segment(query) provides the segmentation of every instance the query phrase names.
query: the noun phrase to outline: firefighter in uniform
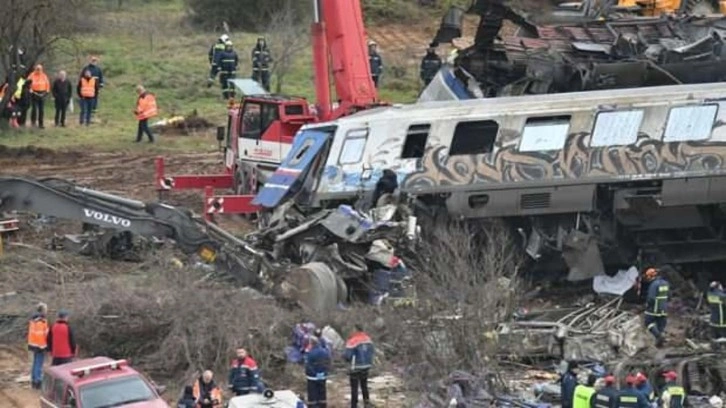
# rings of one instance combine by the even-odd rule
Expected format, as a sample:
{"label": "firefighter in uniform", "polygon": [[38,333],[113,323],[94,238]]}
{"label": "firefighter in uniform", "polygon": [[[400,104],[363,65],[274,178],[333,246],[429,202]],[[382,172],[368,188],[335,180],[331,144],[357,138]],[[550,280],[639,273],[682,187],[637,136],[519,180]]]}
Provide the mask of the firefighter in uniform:
{"label": "firefighter in uniform", "polygon": [[596,377],[594,375],[590,374],[587,379],[587,385],[579,384],[575,387],[572,405],[573,408],[591,408],[593,405],[595,390],[594,385],[596,381]]}
{"label": "firefighter in uniform", "polygon": [[720,348],[716,342],[717,340],[726,338],[726,310],[724,309],[726,297],[723,287],[719,282],[713,281],[710,286],[707,296],[707,300],[710,310],[710,324],[712,331],[712,339],[715,348]]}
{"label": "firefighter in uniform", "polygon": [[677,374],[673,371],[669,371],[662,374],[665,378],[666,382],[661,393],[659,401],[659,407],[668,408],[682,408],[686,397],[685,391],[683,387],[676,384]]}
{"label": "firefighter in uniform", "polygon": [[661,347],[665,340],[664,335],[667,322],[667,306],[669,295],[669,282],[662,278],[659,274],[657,269],[651,267],[646,270],[644,278],[649,284],[647,295],[644,322],[647,330],[651,332],[655,338],[657,347]]}
{"label": "firefighter in uniform", "polygon": [[655,400],[655,396],[653,388],[650,382],[643,372],[638,372],[635,376],[636,388],[649,402],[653,402]]}
{"label": "firefighter in uniform", "polygon": [[270,65],[272,61],[271,55],[266,43],[265,38],[260,37],[252,51],[252,79],[261,84],[263,88],[269,92],[270,88]]}
{"label": "firefighter in uniform", "polygon": [[228,381],[228,386],[235,396],[247,395],[253,392],[263,392],[263,387],[260,380],[259,370],[256,362],[243,347],[236,350],[237,357],[232,362],[229,372]]}
{"label": "firefighter in uniform", "polygon": [[616,405],[617,408],[650,408],[650,405],[647,400],[635,387],[635,383],[636,381],[635,376],[629,375],[626,378],[626,382],[627,386],[619,392]]}
{"label": "firefighter in uniform", "polygon": [[211,46],[208,54],[208,58],[210,66],[210,71],[208,81],[208,88],[211,87],[216,77],[219,70],[217,63],[218,59],[218,55],[225,50],[225,45],[228,40],[229,42],[229,36],[226,34],[222,34],[219,38],[215,44]]}
{"label": "firefighter in uniform", "polygon": [[231,41],[227,41],[225,44],[225,50],[218,55],[218,59],[220,86],[221,84],[223,98],[227,100],[234,97],[234,87],[228,80],[236,78],[236,73],[238,65],[238,55],[233,49],[233,45]]}
{"label": "firefighter in uniform", "polygon": [[372,40],[368,42],[369,51],[369,65],[371,72],[372,79],[376,88],[380,87],[379,86],[379,82],[383,69],[383,64],[382,59],[378,51],[376,42]]}
{"label": "firefighter in uniform", "polygon": [[596,392],[593,401],[593,406],[596,408],[616,408],[619,394],[618,390],[614,388],[615,381],[615,377],[612,375],[608,375],[604,377],[604,386],[600,390]]}
{"label": "firefighter in uniform", "polygon": [[431,43],[428,49],[426,54],[423,58],[421,62],[420,69],[420,78],[423,82],[424,86],[428,86],[440,69],[442,65],[442,60],[440,56],[436,53],[436,43]]}

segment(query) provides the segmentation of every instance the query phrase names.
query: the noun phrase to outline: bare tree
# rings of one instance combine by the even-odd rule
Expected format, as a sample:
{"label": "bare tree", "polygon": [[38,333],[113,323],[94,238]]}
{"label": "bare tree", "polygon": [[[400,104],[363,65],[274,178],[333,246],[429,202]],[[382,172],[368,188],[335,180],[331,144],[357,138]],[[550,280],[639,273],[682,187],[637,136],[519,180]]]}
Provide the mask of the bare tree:
{"label": "bare tree", "polygon": [[296,58],[309,46],[309,25],[304,23],[296,13],[293,7],[284,7],[272,14],[266,37],[273,61],[271,68],[271,74],[276,80],[275,93],[282,93],[285,78],[291,70]]}

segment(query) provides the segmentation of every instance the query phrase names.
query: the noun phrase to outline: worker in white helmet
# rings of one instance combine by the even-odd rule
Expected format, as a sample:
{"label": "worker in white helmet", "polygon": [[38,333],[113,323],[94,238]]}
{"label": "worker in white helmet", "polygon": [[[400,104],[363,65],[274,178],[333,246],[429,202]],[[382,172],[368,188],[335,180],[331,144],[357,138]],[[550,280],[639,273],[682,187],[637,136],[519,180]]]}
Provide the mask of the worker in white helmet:
{"label": "worker in white helmet", "polygon": [[229,36],[226,34],[222,34],[215,43],[211,46],[209,51],[208,56],[210,67],[210,73],[208,81],[208,87],[211,87],[218,72],[219,71],[217,61],[218,55],[225,50],[225,45],[229,40]]}
{"label": "worker in white helmet", "polygon": [[383,64],[381,56],[378,53],[378,46],[376,42],[372,40],[368,41],[369,59],[369,64],[371,72],[372,79],[375,87],[378,88],[379,84],[379,80],[383,70]]}

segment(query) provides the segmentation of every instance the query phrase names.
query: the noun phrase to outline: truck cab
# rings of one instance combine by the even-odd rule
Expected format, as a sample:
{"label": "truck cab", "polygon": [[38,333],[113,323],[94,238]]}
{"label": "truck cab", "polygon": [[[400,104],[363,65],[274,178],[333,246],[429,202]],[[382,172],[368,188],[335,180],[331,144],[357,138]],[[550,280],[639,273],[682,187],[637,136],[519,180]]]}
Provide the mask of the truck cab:
{"label": "truck cab", "polygon": [[160,394],[163,390],[158,389],[154,384],[128,365],[126,360],[116,360],[106,357],[97,357],[88,359],[84,359],[65,364],[45,368],[40,404],[40,408],[92,408],[115,407],[142,408],[169,408],[168,404],[161,398]]}

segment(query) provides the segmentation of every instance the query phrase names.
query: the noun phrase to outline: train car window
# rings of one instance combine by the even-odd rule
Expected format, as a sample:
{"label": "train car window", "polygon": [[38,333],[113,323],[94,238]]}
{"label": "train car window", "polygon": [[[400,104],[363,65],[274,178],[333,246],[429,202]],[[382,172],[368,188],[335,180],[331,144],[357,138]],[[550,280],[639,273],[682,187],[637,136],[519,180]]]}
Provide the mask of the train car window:
{"label": "train car window", "polygon": [[422,158],[424,154],[425,149],[430,130],[430,124],[418,124],[416,125],[411,125],[408,129],[406,137],[403,146],[401,157],[402,159],[413,158]]}
{"label": "train car window", "polygon": [[353,130],[348,132],[342,146],[339,160],[339,164],[343,165],[348,164],[354,164],[360,162],[362,158],[368,134],[368,130]]}
{"label": "train car window", "polygon": [[522,133],[519,151],[523,152],[536,151],[546,151],[559,150],[563,148],[569,131],[570,123],[570,115],[564,116],[540,117],[527,119]]}
{"label": "train car window", "polygon": [[491,120],[460,122],[456,126],[449,151],[449,156],[484,154],[491,152],[498,133],[499,127],[498,122]]}
{"label": "train car window", "polygon": [[631,110],[627,111],[618,111],[600,112],[597,114],[590,143],[590,147],[629,145],[636,142],[644,114],[644,110]]}
{"label": "train car window", "polygon": [[711,134],[718,109],[717,105],[713,104],[711,105],[687,106],[675,107],[671,109],[669,115],[663,138],[663,142],[674,142],[704,140],[709,138]]}

